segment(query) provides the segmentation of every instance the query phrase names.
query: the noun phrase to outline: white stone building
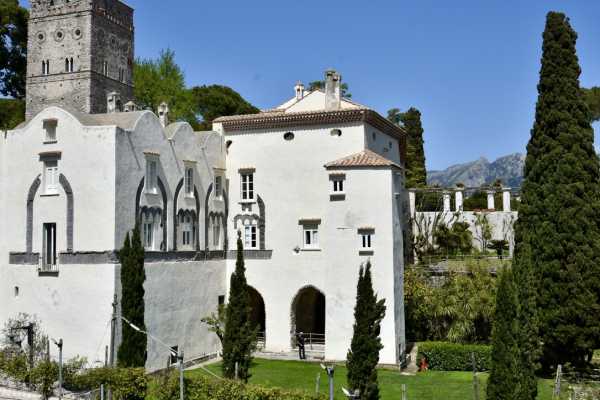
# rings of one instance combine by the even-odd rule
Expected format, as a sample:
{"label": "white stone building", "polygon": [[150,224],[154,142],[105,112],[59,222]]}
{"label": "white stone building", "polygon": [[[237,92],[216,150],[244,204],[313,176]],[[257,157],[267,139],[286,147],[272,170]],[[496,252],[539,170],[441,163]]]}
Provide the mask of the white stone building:
{"label": "white stone building", "polygon": [[[213,129],[225,137],[227,149],[227,175],[230,195],[228,232],[231,238],[241,229],[247,255],[246,262],[248,282],[260,295],[264,304],[266,349],[270,351],[288,351],[295,332],[311,333],[325,339],[325,358],[344,359],[351,339],[357,278],[360,265],[370,260],[373,265],[374,283],[379,296],[386,299],[387,311],[382,328],[383,349],[380,362],[391,364],[397,362],[398,350],[404,343],[403,286],[403,174],[401,157],[404,140],[403,132],[374,111],[340,97],[341,78],[333,71],[327,71],[325,91],[304,92],[302,85],[297,85],[295,97],[275,109],[258,114],[218,118],[214,123]],[[232,259],[228,263],[228,274],[233,271],[236,262]]]}
{"label": "white stone building", "polygon": [[[104,362],[105,349],[111,342],[112,303],[115,296],[119,313],[120,269],[117,253],[127,233],[138,223],[146,250],[145,321],[149,333],[185,351],[187,360],[217,350],[219,342],[199,319],[216,310],[219,302],[225,301],[229,277],[235,266],[235,241],[239,230],[244,242],[248,282],[252,286],[253,318],[263,335],[265,351],[291,352],[295,332],[306,332],[327,359],[344,360],[351,340],[358,267],[370,259],[378,297],[386,299],[387,311],[382,328],[381,363],[396,364],[404,345],[403,282],[403,220],[408,211],[403,182],[404,132],[371,109],[340,97],[341,77],[333,71],[326,73],[326,91],[307,92],[298,84],[293,98],[276,109],[257,114],[217,119],[211,132],[194,132],[187,123],[168,123],[168,106],[162,105],[157,115],[149,111],[137,111],[131,102],[124,105],[110,84],[77,94],[85,104],[96,104],[99,96],[105,97],[107,114],[92,114],[72,107],[72,98],[62,103],[53,91],[57,82],[75,77],[86,84],[86,74],[73,70],[46,74],[54,85],[42,86],[38,76],[34,104],[28,109],[31,117],[17,129],[0,134],[0,302],[0,318],[2,322],[22,311],[39,316],[48,336],[65,340],[65,357],[86,356],[91,363]],[[103,5],[115,3],[108,10],[122,10],[119,0],[91,0],[89,26],[76,36],[61,37],[69,50],[81,48],[79,56],[94,59],[95,46],[76,46],[76,42],[99,30],[122,29],[122,19],[111,15]],[[70,12],[74,2],[36,0],[37,11],[72,26],[81,15]],[[152,370],[165,367],[169,351],[149,339],[147,367]],[[117,319],[113,345],[118,346],[121,324]],[[43,31],[48,41],[57,34]],[[42,32],[43,23],[31,32]],[[43,99],[56,99],[47,105]]]}

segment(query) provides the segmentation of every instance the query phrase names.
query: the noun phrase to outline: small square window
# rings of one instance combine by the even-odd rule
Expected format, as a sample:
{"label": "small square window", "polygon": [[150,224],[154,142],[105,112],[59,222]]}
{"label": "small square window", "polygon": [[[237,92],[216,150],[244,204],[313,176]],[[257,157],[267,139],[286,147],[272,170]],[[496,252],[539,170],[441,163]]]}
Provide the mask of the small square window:
{"label": "small square window", "polygon": [[359,236],[360,240],[360,248],[359,254],[366,255],[373,255],[374,237],[375,232],[373,228],[363,228],[358,231]]}
{"label": "small square window", "polygon": [[44,121],[43,122],[43,127],[45,134],[44,142],[47,143],[53,143],[57,141],[56,128],[57,130],[57,120],[46,120]]}
{"label": "small square window", "polygon": [[332,192],[335,194],[343,194],[344,192],[344,180],[343,176],[337,176],[333,177],[332,182],[333,187],[332,188]]}
{"label": "small square window", "polygon": [[305,224],[303,227],[303,243],[304,249],[319,249],[319,237],[318,224]]}
{"label": "small square window", "polygon": [[225,304],[225,295],[219,295],[218,298],[218,305],[221,306]]}
{"label": "small square window", "polygon": [[365,249],[371,249],[372,243],[372,237],[371,233],[362,233],[362,248]]}

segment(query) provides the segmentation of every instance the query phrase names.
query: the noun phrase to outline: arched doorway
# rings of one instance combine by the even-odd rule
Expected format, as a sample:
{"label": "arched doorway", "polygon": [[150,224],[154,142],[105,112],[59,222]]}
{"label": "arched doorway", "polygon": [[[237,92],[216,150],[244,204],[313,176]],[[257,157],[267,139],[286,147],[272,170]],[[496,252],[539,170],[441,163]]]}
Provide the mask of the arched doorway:
{"label": "arched doorway", "polygon": [[265,306],[264,301],[261,295],[257,290],[250,286],[249,285],[248,289],[250,304],[250,320],[252,324],[253,328],[257,328],[258,332],[258,347],[264,347],[266,339],[266,319]]}
{"label": "arched doorway", "polygon": [[326,306],[325,295],[319,290],[313,286],[306,286],[297,293],[292,303],[291,317],[292,327],[292,346],[295,347],[296,340],[296,334],[302,332],[305,338],[307,349],[312,350],[316,348],[321,348],[324,352],[325,338],[325,316]]}

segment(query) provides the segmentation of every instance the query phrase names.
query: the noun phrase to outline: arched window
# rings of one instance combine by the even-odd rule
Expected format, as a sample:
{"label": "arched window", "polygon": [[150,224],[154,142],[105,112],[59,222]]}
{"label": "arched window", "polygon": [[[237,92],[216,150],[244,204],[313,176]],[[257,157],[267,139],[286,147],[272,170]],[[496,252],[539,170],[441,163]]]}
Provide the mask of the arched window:
{"label": "arched window", "polygon": [[151,209],[143,209],[141,213],[142,239],[145,250],[150,251],[154,251],[160,249],[160,240],[159,229],[161,224],[162,210],[153,208]]}
{"label": "arched window", "polygon": [[178,248],[182,250],[192,250],[195,248],[196,238],[196,216],[194,212],[189,210],[180,210],[178,214],[179,224],[179,233],[178,231],[179,244]]}
{"label": "arched window", "polygon": [[73,58],[70,58],[69,62],[70,66],[69,70],[71,71],[69,72],[74,72],[74,67]]}

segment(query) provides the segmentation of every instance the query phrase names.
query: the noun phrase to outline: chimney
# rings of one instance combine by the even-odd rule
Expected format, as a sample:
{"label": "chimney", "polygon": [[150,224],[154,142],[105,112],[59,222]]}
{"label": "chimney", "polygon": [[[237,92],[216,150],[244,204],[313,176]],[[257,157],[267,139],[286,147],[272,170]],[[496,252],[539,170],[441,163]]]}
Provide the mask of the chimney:
{"label": "chimney", "polygon": [[119,92],[110,92],[107,96],[107,113],[114,113],[121,112],[122,110],[122,106],[121,97]]}
{"label": "chimney", "polygon": [[295,96],[297,101],[301,100],[304,96],[305,88],[302,82],[298,82],[295,86]]}
{"label": "chimney", "polygon": [[341,76],[335,70],[331,69],[326,71],[325,76],[325,110],[339,110],[341,106]]}
{"label": "chimney", "polygon": [[124,112],[133,112],[138,110],[138,108],[136,104],[132,101],[128,101],[124,106]]}
{"label": "chimney", "polygon": [[168,118],[169,110],[167,103],[163,102],[158,106],[158,115],[162,126],[165,127],[169,124]]}

